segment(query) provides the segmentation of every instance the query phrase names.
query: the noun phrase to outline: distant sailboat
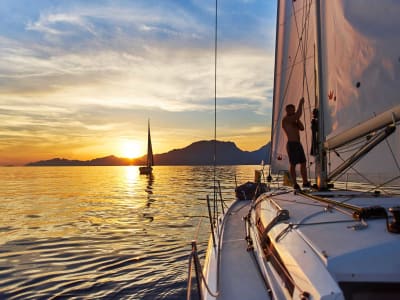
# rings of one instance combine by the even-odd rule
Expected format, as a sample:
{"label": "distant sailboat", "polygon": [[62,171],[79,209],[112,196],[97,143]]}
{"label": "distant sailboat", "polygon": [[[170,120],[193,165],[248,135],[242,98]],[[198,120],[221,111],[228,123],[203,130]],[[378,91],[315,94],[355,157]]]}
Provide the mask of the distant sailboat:
{"label": "distant sailboat", "polygon": [[140,174],[151,174],[152,172],[152,167],[154,164],[153,152],[152,147],[150,129],[150,121],[148,121],[148,138],[147,157],[147,161],[146,166],[141,167],[139,168]]}

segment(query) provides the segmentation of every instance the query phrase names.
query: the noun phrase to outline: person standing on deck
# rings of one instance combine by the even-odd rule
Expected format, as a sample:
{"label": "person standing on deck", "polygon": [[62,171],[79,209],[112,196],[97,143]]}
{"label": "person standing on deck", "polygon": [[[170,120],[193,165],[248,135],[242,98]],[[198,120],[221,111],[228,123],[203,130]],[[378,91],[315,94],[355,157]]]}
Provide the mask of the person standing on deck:
{"label": "person standing on deck", "polygon": [[293,181],[293,185],[295,189],[300,189],[296,179],[296,165],[300,163],[300,170],[303,182],[303,187],[310,187],[311,185],[307,178],[306,161],[304,150],[300,141],[300,131],[304,131],[304,126],[300,120],[303,110],[304,102],[304,98],[301,98],[299,102],[297,110],[293,104],[288,104],[286,107],[286,116],[282,120],[282,126],[286,134],[288,140],[287,145],[287,152],[289,157],[290,167],[290,174]]}

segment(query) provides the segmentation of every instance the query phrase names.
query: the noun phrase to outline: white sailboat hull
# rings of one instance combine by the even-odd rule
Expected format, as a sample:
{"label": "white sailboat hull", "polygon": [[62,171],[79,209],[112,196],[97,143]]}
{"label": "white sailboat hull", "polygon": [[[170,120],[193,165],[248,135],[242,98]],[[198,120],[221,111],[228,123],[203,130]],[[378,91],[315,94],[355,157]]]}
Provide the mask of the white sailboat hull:
{"label": "white sailboat hull", "polygon": [[[306,127],[298,133],[303,146],[312,144],[314,158],[307,154],[308,168],[315,168],[314,176],[321,191],[309,190],[302,192],[280,187],[271,189],[248,202],[244,220],[234,218],[236,210],[231,208],[223,218],[222,226],[217,227],[220,247],[208,248],[205,271],[207,284],[213,287],[214,296],[203,288],[206,299],[329,299],[400,299],[400,197],[395,186],[385,188],[390,184],[395,185],[400,177],[400,157],[398,127],[400,111],[398,92],[400,78],[398,53],[393,51],[400,42],[398,32],[400,4],[395,1],[359,1],[341,0],[333,1],[279,0],[278,5],[277,32],[271,148],[271,171],[276,174],[286,171],[290,164],[286,148],[288,135],[282,128],[286,105],[300,103],[298,99],[305,98],[304,110],[299,110]],[[343,177],[352,178],[354,186],[364,187],[367,192],[328,189],[328,184]],[[373,131],[380,130],[386,129],[363,141],[357,139]],[[232,256],[230,247],[239,244]],[[241,202],[237,200],[232,207],[238,207]],[[254,282],[259,283],[258,287],[249,287]],[[398,195],[391,195],[386,191],[395,191]],[[311,120],[311,128],[305,123]]]}
{"label": "white sailboat hull", "polygon": [[255,300],[260,299],[269,299],[267,287],[261,274],[256,267],[254,254],[247,251],[247,243],[245,239],[244,221],[243,219],[246,215],[251,204],[251,201],[235,201],[229,208],[225,215],[219,219],[218,234],[216,234],[216,246],[214,246],[212,237],[209,241],[203,273],[205,277],[208,288],[203,283],[202,290],[203,299],[213,300],[218,299],[250,299]]}
{"label": "white sailboat hull", "polygon": [[[233,222],[225,220],[225,225],[221,227],[221,249],[213,248],[211,239],[207,252],[204,273],[211,291],[218,292],[218,297],[211,296],[203,286],[204,299],[242,299],[250,291],[257,293],[248,299],[256,299],[260,297],[278,299],[355,299],[393,299],[400,296],[400,235],[388,232],[386,218],[373,218],[360,221],[353,218],[351,210],[342,208],[319,202],[305,194],[282,189],[265,193],[247,205],[240,218]],[[375,197],[371,194],[366,194],[332,191],[321,195],[338,201],[345,200],[352,205],[366,207],[380,205],[386,209],[393,207],[400,201],[400,197]],[[249,236],[254,249],[248,251],[245,237],[246,225],[242,217],[246,215],[249,210],[251,218],[247,221]],[[233,243],[241,243],[234,253],[234,259],[230,260],[226,258]],[[290,218],[273,223],[277,215],[284,210]],[[233,205],[236,209],[245,203],[237,200]],[[233,230],[239,233],[238,237],[227,236]],[[219,273],[217,267],[219,254],[222,258]],[[247,274],[247,268],[253,269],[254,278]],[[225,214],[225,218],[232,218],[232,209]],[[256,282],[260,285],[256,288],[248,286]],[[234,273],[232,263],[239,271]]]}

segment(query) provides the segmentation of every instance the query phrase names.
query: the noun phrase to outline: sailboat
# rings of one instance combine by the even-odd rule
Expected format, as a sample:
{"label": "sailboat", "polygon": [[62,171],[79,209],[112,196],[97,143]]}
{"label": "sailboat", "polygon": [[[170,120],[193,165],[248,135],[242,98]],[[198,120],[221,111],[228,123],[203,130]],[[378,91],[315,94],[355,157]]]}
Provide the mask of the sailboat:
{"label": "sailboat", "polygon": [[140,174],[152,174],[152,167],[154,164],[154,160],[152,147],[150,129],[150,121],[148,121],[148,138],[147,149],[146,166],[139,167],[139,170]]}
{"label": "sailboat", "polygon": [[[278,0],[272,132],[271,164],[269,169],[256,170],[262,179],[236,188],[239,197],[224,211],[222,200],[209,201],[211,228],[211,234],[203,270],[199,268],[196,242],[192,244],[192,255],[200,288],[196,291],[202,299],[400,299],[400,197],[398,193],[400,173],[400,93],[400,38],[398,32],[400,25],[400,2],[388,0],[337,0],[333,1],[309,0]],[[302,119],[305,129],[301,133],[301,141],[307,153],[307,168],[313,187],[300,189],[283,185],[289,164],[285,146],[287,141],[281,125],[286,105],[290,103],[296,104],[303,96],[305,101]]]}

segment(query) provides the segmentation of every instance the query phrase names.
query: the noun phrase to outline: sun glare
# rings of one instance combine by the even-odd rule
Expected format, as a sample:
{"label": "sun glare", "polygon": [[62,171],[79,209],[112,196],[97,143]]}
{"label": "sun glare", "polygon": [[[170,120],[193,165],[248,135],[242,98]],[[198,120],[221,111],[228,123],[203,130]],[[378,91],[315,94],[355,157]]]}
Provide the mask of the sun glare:
{"label": "sun glare", "polygon": [[141,156],[145,154],[142,153],[142,148],[140,143],[136,141],[128,140],[130,141],[124,140],[126,141],[121,142],[121,149],[120,151],[122,156],[126,158],[136,158]]}

